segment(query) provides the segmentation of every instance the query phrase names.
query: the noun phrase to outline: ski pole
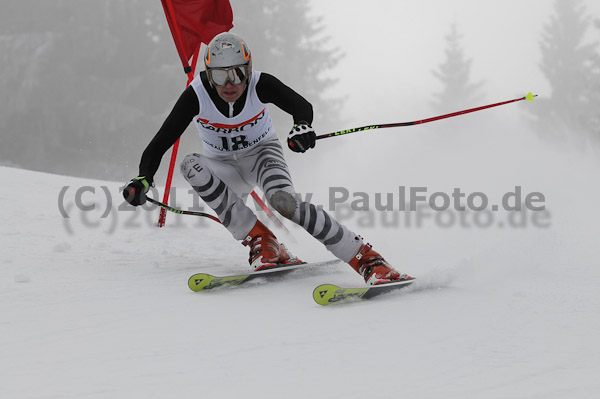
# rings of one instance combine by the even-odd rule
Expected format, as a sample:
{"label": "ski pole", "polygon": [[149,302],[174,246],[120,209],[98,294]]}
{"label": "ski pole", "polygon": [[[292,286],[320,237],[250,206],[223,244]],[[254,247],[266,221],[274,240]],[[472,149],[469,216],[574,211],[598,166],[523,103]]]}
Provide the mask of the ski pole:
{"label": "ski pole", "polygon": [[538,96],[528,92],[526,96],[515,99],[478,107],[455,112],[416,121],[395,123],[370,125],[366,126],[348,129],[316,136],[316,140],[364,131],[386,128],[412,126],[422,124],[439,120],[457,116],[490,108],[524,100],[533,101],[533,98]]}
{"label": "ski pole", "polygon": [[216,217],[207,213],[202,212],[190,211],[183,210],[171,207],[161,202],[155,200],[149,197],[145,197],[149,202],[154,204],[165,210],[178,214],[191,215],[197,216],[206,217],[220,223],[222,222]]}
{"label": "ski pole", "polygon": [[[166,211],[172,212],[176,214],[190,215],[197,216],[206,217],[217,222],[221,224],[221,221],[215,216],[211,215],[207,213],[195,211],[187,211],[172,207],[161,202],[153,199],[149,197],[146,197],[147,201],[158,206]],[[277,219],[275,215],[271,211],[271,215],[276,219],[272,219],[277,223],[279,227],[283,229],[290,239],[295,243],[297,242],[296,240],[289,230]]]}

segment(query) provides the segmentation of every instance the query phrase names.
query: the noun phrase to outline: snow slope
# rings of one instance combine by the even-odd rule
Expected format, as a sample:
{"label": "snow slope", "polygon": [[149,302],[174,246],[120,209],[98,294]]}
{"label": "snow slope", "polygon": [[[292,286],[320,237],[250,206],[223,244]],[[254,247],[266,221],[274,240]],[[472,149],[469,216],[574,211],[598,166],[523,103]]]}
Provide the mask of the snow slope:
{"label": "snow slope", "polygon": [[[404,242],[378,239],[393,259],[401,259],[400,247],[404,247],[406,271],[420,277],[418,289],[364,302],[322,308],[311,301],[312,289],[319,283],[361,284],[360,278],[343,263],[273,284],[218,292],[192,293],[186,286],[188,275],[201,271],[222,275],[244,269],[247,253],[221,226],[189,216],[170,215],[166,229],[153,227],[158,211],[119,212],[119,183],[93,181],[0,167],[0,240],[0,397],[5,398],[357,398],[590,398],[599,396],[600,314],[597,190],[585,193],[574,207],[571,190],[563,185],[548,192],[553,218],[551,228],[455,232],[438,240],[437,231],[398,232]],[[298,242],[289,244],[295,253],[313,261],[332,258],[301,231],[291,229]],[[583,165],[581,171],[559,181],[577,188],[594,186]],[[76,204],[77,189],[88,186],[96,190],[82,193],[81,205],[97,204],[95,210],[82,211]],[[419,252],[428,238],[436,245]],[[109,197],[113,208],[103,217]]]}

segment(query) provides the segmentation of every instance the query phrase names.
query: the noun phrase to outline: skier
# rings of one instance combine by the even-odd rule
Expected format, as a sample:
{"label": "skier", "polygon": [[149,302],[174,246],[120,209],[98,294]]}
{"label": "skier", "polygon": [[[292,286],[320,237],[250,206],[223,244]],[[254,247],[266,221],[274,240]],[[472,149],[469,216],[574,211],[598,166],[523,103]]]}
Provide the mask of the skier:
{"label": "skier", "polygon": [[410,278],[395,270],[368,244],[363,243],[362,238],[339,223],[324,211],[310,203],[302,201],[295,191],[280,143],[273,128],[267,105],[272,103],[292,116],[294,124],[287,140],[289,148],[295,152],[303,152],[315,146],[316,135],[311,125],[313,118],[312,104],[272,75],[253,70],[251,53],[245,42],[236,34],[226,32],[215,36],[208,46],[204,57],[205,71],[200,72],[181,95],[161,127],[143,153],[139,167],[139,176],[129,182],[123,192],[126,201],[135,206],[145,203],[147,190],[153,185],[153,177],[165,152],[173,145],[193,120],[203,141],[204,153],[187,155],[181,164],[181,173],[208,206],[212,208],[229,232],[250,249],[249,264],[256,271],[277,265],[297,262],[269,229],[261,223],[242,199],[243,193],[250,193],[256,185],[263,191],[270,205],[283,216],[300,225],[337,257],[347,263],[362,276],[367,284],[374,285]]}

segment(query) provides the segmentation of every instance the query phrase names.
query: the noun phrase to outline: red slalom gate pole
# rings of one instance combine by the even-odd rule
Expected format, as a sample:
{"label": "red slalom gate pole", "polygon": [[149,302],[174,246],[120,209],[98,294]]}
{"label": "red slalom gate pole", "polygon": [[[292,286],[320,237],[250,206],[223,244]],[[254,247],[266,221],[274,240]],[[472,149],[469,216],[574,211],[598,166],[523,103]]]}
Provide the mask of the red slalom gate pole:
{"label": "red slalom gate pole", "polygon": [[[163,203],[168,204],[174,171],[174,169],[177,157],[180,140],[179,138],[173,145],[167,178],[165,185],[165,190],[163,196]],[[194,73],[199,53],[200,46],[198,46],[193,56],[191,70],[188,74],[188,78],[186,86],[187,88],[194,78]],[[167,211],[164,207],[161,208],[158,222],[158,227],[164,227],[166,220],[166,215]]]}
{"label": "red slalom gate pole", "polygon": [[[188,78],[186,87],[193,81],[201,43],[207,43],[218,33],[227,31],[233,27],[233,14],[229,0],[161,0],[166,19],[185,73]],[[173,147],[163,200],[167,207],[172,182],[172,178],[180,141],[178,139]],[[162,207],[159,218],[158,226],[163,228],[166,218],[166,208]],[[188,64],[191,58],[193,65]]]}

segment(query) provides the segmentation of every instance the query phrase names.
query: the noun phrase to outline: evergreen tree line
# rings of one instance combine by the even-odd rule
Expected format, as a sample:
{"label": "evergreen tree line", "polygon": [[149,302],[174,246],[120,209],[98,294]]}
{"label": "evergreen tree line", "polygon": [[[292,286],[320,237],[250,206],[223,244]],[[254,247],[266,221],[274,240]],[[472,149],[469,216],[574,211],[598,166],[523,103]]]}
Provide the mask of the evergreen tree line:
{"label": "evergreen tree line", "polygon": [[[25,2],[9,1],[0,15],[0,86],[3,94],[0,98],[0,164],[12,164],[36,170],[99,178],[126,179],[135,170],[144,147],[157,130],[183,88],[185,78],[160,3],[137,0],[99,2],[88,0],[29,0]],[[600,147],[600,51],[596,42],[588,40],[600,33],[600,20],[589,16],[581,0],[556,0],[553,16],[545,26],[540,39],[542,54],[540,69],[551,85],[551,95],[538,98],[531,107],[533,124],[543,138],[582,148]],[[269,0],[231,0],[234,13],[234,31],[243,35],[253,51],[255,68],[275,74],[310,100],[321,115],[326,115],[333,129],[339,119],[340,99],[325,98],[324,93],[335,86],[335,81],[326,79],[322,73],[332,69],[341,58],[339,49],[328,47],[321,22],[304,2]],[[442,85],[442,91],[436,95],[435,109],[444,112],[479,105],[482,95],[482,83],[472,83],[470,77],[471,60],[465,56],[457,26],[453,25],[446,39],[445,60],[434,73]],[[274,112],[275,128],[285,136],[292,120],[288,116]]]}
{"label": "evergreen tree line", "polygon": [[[540,41],[542,58],[538,66],[550,85],[550,93],[539,97],[527,108],[531,115],[531,123],[541,138],[557,145],[595,152],[600,148],[600,50],[597,39],[600,33],[600,20],[589,15],[582,0],[555,0],[553,16],[544,26]],[[476,106],[482,96],[481,83],[473,83],[470,77],[471,59],[467,58],[461,44],[462,39],[455,23],[446,37],[445,61],[432,73],[441,81],[442,91],[436,94],[433,106],[437,112],[447,112]]]}
{"label": "evergreen tree line", "polygon": [[148,133],[156,130],[170,97],[178,95],[173,89],[181,85],[177,60],[160,6],[149,9],[142,0],[98,2],[87,0],[24,1],[11,3],[11,9],[2,13],[0,28],[0,55],[4,69],[0,75],[0,85],[2,89],[0,127],[2,134],[0,160],[31,169],[90,177],[110,177],[130,159],[140,158],[139,141],[146,141]]}
{"label": "evergreen tree line", "polygon": [[[9,1],[0,14],[0,85],[2,92],[0,99],[0,164],[18,166],[55,173],[120,180],[130,178],[136,171],[142,151],[158,129],[184,87],[186,80],[160,1],[127,0],[95,1],[89,0]],[[338,116],[336,103],[322,98],[322,93],[335,83],[321,77],[319,73],[333,67],[336,61],[324,47],[313,45],[315,40],[323,40],[321,23],[310,15],[310,7],[303,2],[281,2],[274,0],[233,0],[234,31],[242,34],[252,49],[255,68],[270,71],[303,94],[333,122]],[[287,115],[274,113],[277,132],[287,134],[293,121]],[[194,150],[200,150],[199,139]],[[163,164],[169,162],[166,155]]]}

